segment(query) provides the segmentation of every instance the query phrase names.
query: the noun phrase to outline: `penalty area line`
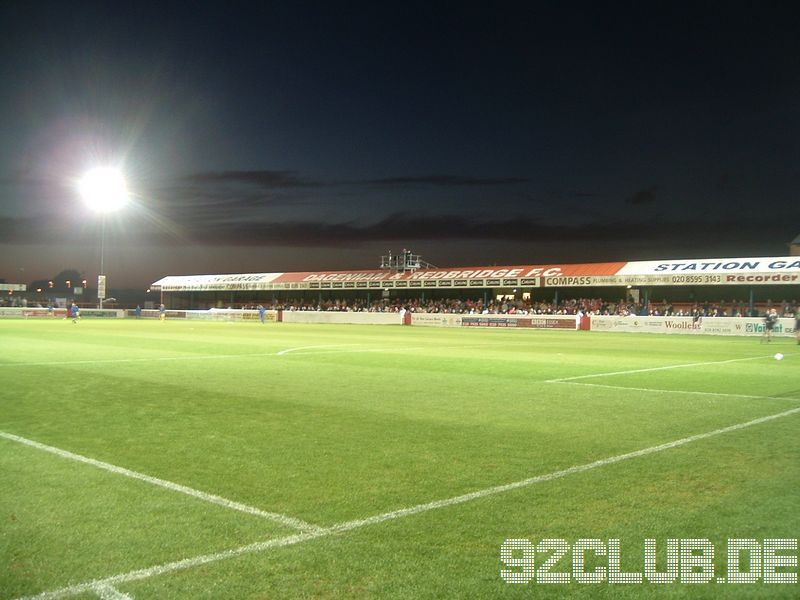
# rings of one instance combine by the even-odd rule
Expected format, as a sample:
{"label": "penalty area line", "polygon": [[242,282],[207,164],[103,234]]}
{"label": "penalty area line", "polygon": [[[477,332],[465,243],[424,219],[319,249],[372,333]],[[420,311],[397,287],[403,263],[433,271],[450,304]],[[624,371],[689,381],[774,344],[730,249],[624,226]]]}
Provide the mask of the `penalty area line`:
{"label": "penalty area line", "polygon": [[92,591],[100,586],[110,586],[147,579],[155,576],[184,570],[240,556],[293,545],[319,538],[352,531],[367,526],[394,520],[472,501],[537,484],[554,480],[632,459],[646,456],[765,423],[800,413],[800,407],[792,409],[642,449],[601,459],[588,463],[457,496],[384,513],[367,518],[348,521],[312,531],[255,543],[215,553],[198,556],[117,575],[106,578],[42,593],[36,596],[24,597],[17,600],[53,600]]}
{"label": "penalty area line", "polygon": [[765,358],[772,358],[772,354],[768,356],[759,356],[727,360],[680,364],[657,367],[611,372],[598,373],[578,376],[545,380],[544,383],[558,383],[574,381],[584,379],[610,376],[642,373],[693,367],[717,365],[764,359]]}
{"label": "penalty area line", "polygon": [[629,391],[635,391],[651,393],[674,394],[709,396],[745,399],[766,400],[784,400],[800,402],[800,398],[773,396],[768,396],[754,395],[699,391],[683,390],[672,390],[611,385],[603,384],[587,383],[576,381],[552,381],[551,383],[589,387]]}
{"label": "penalty area line", "polygon": [[67,459],[89,465],[116,474],[186,495],[208,503],[269,520],[288,527],[302,531],[317,531],[320,527],[286,515],[266,511],[180,484],[158,478],[48,445],[13,434],[0,431],[0,437],[21,444]]}

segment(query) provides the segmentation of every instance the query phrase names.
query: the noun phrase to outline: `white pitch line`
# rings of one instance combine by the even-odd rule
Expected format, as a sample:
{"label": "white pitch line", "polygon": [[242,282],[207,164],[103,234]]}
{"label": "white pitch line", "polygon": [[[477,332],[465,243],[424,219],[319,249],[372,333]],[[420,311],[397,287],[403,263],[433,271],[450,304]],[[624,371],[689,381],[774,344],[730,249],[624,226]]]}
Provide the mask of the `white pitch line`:
{"label": "white pitch line", "polygon": [[[432,346],[411,346],[373,347],[349,348],[344,345],[336,346],[312,346],[293,348],[278,352],[277,355],[282,356],[292,352],[300,356],[328,354],[360,353],[383,352],[401,353],[404,352],[416,352],[426,350],[430,350]],[[489,346],[502,346],[499,344],[484,344],[480,345],[435,346],[434,350],[446,350],[472,348],[479,348],[483,349]],[[341,349],[314,350],[307,352],[300,352],[301,350],[317,348],[335,348],[337,347]]]}
{"label": "white pitch line", "polygon": [[694,363],[689,363],[648,368],[628,370],[624,371],[598,373],[571,377],[546,380],[545,383],[557,383],[573,381],[583,379],[610,376],[632,374],[684,368],[725,364],[762,359],[767,358],[772,358],[772,354],[768,356],[760,356],[725,360]]}
{"label": "white pitch line", "polygon": [[106,585],[99,585],[93,588],[92,588],[101,600],[134,600],[132,596],[123,593],[107,583]]}
{"label": "white pitch line", "polygon": [[296,352],[308,349],[322,349],[339,348],[343,347],[350,346],[350,344],[329,344],[327,345],[316,345],[297,347],[285,349],[275,353],[278,356],[283,356],[287,354]]}
{"label": "white pitch line", "polygon": [[[351,348],[320,350],[314,350],[306,352],[298,352],[294,355],[299,356],[330,354],[363,353],[399,352],[424,350],[428,348],[421,346],[419,347],[407,347],[399,348],[395,347],[387,348]],[[446,347],[439,347],[436,349],[442,349]],[[280,353],[277,355],[283,355],[286,353]]]}
{"label": "white pitch line", "polygon": [[[302,356],[311,355],[346,353],[394,352],[416,352],[422,350],[429,350],[431,346],[408,346],[376,347],[360,347],[354,348],[357,344],[343,344],[339,345],[330,345],[308,346],[287,349],[277,352],[276,355],[283,356],[291,353],[295,353]],[[457,349],[475,347],[484,348],[486,345],[476,346],[460,345],[458,346],[436,346],[435,350],[452,349]],[[312,350],[308,352],[302,350]]]}
{"label": "white pitch line", "polygon": [[699,391],[679,390],[672,390],[623,386],[600,384],[586,383],[575,381],[553,381],[549,383],[612,389],[618,390],[637,391],[652,393],[678,394],[710,396],[749,399],[779,400],[800,401],[800,398],[738,394]]}
{"label": "white pitch line", "polygon": [[64,458],[87,464],[106,471],[141,481],[176,492],[184,494],[215,505],[270,520],[285,526],[302,531],[316,531],[321,528],[298,519],[277,513],[269,512],[176,483],[154,477],[58,448],[6,432],[0,431],[0,437],[44,451]]}
{"label": "white pitch line", "polygon": [[361,353],[371,353],[390,352],[394,349],[386,348],[365,348],[363,349],[352,349],[330,350],[324,350],[304,352],[299,352],[295,353],[296,356],[300,356],[334,354]]}
{"label": "white pitch line", "polygon": [[147,579],[156,576],[192,568],[248,554],[256,553],[272,548],[279,548],[294,545],[314,539],[351,531],[367,526],[381,523],[475,500],[588,471],[601,467],[679,447],[692,443],[800,413],[800,406],[789,410],[658,445],[525,479],[507,484],[496,486],[450,498],[426,503],[377,515],[363,519],[352,520],[314,531],[287,536],[223,551],[181,560],[58,589],[18,600],[53,600],[90,591],[98,586],[114,585]]}

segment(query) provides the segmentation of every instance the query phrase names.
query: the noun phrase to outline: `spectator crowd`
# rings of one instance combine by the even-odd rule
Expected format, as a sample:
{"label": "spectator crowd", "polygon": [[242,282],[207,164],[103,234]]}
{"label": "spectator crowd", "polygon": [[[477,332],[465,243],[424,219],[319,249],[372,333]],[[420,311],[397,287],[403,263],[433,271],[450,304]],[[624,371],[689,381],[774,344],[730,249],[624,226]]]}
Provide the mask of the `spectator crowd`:
{"label": "spectator crowd", "polygon": [[[314,300],[297,298],[262,304],[267,308],[295,311],[382,312],[399,312],[404,309],[413,313],[486,314],[533,315],[575,315],[579,313],[588,315],[645,316],[737,317],[758,316],[775,307],[781,317],[794,317],[798,303],[794,301],[783,301],[777,304],[770,301],[754,306],[752,310],[747,303],[739,301],[701,302],[635,302],[628,300],[609,301],[601,298],[582,298],[553,301],[510,299],[496,300],[431,298],[383,298],[369,302],[363,299],[338,299]],[[247,305],[241,308],[256,308]]]}

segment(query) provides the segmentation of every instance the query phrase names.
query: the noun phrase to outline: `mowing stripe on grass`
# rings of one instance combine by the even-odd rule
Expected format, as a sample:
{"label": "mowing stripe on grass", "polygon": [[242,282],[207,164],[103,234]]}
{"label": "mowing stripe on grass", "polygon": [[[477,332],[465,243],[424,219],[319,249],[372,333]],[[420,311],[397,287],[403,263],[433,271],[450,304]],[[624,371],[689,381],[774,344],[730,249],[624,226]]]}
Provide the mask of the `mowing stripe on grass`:
{"label": "mowing stripe on grass", "polygon": [[599,373],[547,380],[544,383],[557,383],[573,381],[583,379],[610,376],[632,374],[684,368],[725,364],[762,359],[767,358],[772,358],[772,354],[768,356],[759,356],[718,361],[713,361],[672,365],[657,367],[611,372]]}
{"label": "mowing stripe on grass", "polygon": [[679,394],[724,397],[745,399],[770,400],[779,400],[800,401],[800,398],[773,396],[767,396],[753,395],[698,391],[680,390],[672,390],[611,385],[587,383],[575,381],[552,381],[548,383],[611,389],[629,391],[638,391],[652,393]]}
{"label": "mowing stripe on grass", "polygon": [[[291,353],[295,353],[303,355],[335,353],[354,353],[420,351],[429,349],[429,346],[418,346],[408,347],[396,346],[384,348],[344,348],[351,345],[320,345],[289,348],[275,352],[202,355],[191,355],[156,357],[72,360],[24,362],[10,362],[0,363],[0,368],[5,367],[67,366],[74,365],[115,364],[151,362],[204,360],[219,359],[236,359],[261,358],[275,356],[284,356]],[[436,350],[470,348],[477,347],[482,348],[486,346],[457,345],[459,346],[436,346]],[[301,350],[328,348],[328,350],[305,352]],[[331,348],[342,348],[337,351]]]}
{"label": "mowing stripe on grass", "polygon": [[206,360],[215,359],[234,359],[261,358],[275,356],[280,356],[306,348],[320,348],[333,346],[308,346],[304,347],[292,348],[276,352],[203,355],[191,355],[156,357],[105,359],[72,360],[60,361],[18,362],[0,363],[0,367],[64,366],[77,365],[132,363],[174,361]]}
{"label": "mowing stripe on grass", "polygon": [[68,459],[83,463],[120,475],[124,476],[196,498],[206,502],[273,521],[285,526],[303,531],[315,531],[321,529],[319,527],[283,514],[269,512],[176,483],[151,476],[51,446],[9,433],[0,431],[0,437],[41,450]]}
{"label": "mowing stripe on grass", "polygon": [[695,442],[758,425],[800,413],[800,407],[785,411],[639,450],[602,459],[588,463],[502,485],[492,487],[470,493],[384,513],[363,519],[352,520],[324,528],[247,545],[215,553],[198,556],[117,575],[106,578],[42,593],[35,596],[21,598],[17,600],[53,600],[93,591],[99,586],[115,585],[148,579],[160,575],[192,568],[270,549],[294,545],[314,539],[352,531],[360,528],[459,504],[592,470],[601,467],[683,446]]}
{"label": "mowing stripe on grass", "polygon": [[239,354],[197,355],[192,355],[161,357],[130,358],[110,359],[82,360],[57,361],[25,362],[0,363],[0,367],[19,367],[42,366],[59,366],[99,364],[132,363],[170,361],[197,360],[203,360],[233,358],[239,359],[246,358],[252,358],[274,356],[274,351],[269,353]]}

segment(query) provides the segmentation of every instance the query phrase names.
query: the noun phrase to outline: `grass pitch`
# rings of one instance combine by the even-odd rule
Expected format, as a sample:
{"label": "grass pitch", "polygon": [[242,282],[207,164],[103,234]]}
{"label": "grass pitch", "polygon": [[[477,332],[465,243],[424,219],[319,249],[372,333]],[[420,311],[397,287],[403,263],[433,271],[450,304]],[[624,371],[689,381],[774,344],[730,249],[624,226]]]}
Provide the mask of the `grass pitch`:
{"label": "grass pitch", "polygon": [[[40,320],[0,321],[0,597],[155,598],[499,598],[546,597],[798,597],[798,584],[583,584],[505,583],[500,556],[505,539],[620,540],[623,572],[643,572],[643,540],[657,539],[659,570],[664,571],[666,539],[708,538],[715,547],[715,577],[725,577],[728,538],[800,538],[800,354],[793,339],[760,344],[759,339],[531,331],[129,320]],[[549,570],[569,574],[574,564],[569,552]],[[588,554],[586,571],[608,564],[607,557]],[[778,571],[798,573],[797,563]],[[536,554],[537,569],[549,557]]]}

